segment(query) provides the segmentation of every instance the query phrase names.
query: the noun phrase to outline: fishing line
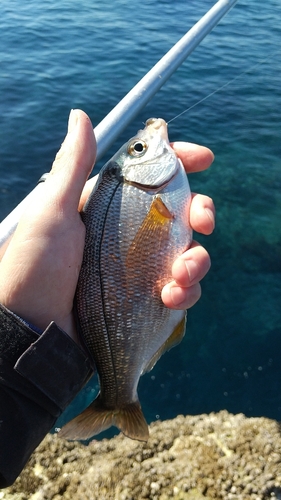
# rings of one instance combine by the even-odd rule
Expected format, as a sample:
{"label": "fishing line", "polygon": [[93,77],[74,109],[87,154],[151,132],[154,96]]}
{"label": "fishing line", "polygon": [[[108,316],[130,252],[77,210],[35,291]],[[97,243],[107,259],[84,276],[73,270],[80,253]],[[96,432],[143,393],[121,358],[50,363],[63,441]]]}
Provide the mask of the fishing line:
{"label": "fishing line", "polygon": [[167,124],[169,124],[198,105],[206,100],[215,94],[221,91],[228,86],[246,74],[254,70],[254,69],[262,64],[267,61],[271,59],[277,54],[279,54],[279,50],[278,52],[276,51],[266,58],[263,59],[256,63],[252,66],[246,70],[242,72],[227,82],[198,101],[177,115],[173,118],[168,121]]}

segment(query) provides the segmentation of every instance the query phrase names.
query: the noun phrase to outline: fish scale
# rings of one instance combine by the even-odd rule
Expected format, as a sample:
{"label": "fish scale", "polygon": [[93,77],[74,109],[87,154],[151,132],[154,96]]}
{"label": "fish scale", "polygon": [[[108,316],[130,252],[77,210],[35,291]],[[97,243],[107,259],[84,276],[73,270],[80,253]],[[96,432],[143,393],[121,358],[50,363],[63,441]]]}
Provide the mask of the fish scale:
{"label": "fish scale", "polygon": [[164,352],[180,342],[184,335],[186,312],[167,308],[161,300],[161,288],[172,279],[171,270],[175,258],[188,248],[192,239],[192,231],[189,223],[189,211],[191,196],[187,177],[182,164],[169,144],[166,123],[161,119],[150,119],[143,130],[139,131],[136,136],[126,143],[102,169],[94,189],[82,212],[82,218],[86,228],[85,250],[76,293],[76,303],[80,334],[97,369],[100,386],[100,394],[85,410],[62,429],[60,435],[70,439],[86,439],[113,425],[117,426],[124,434],[132,438],[146,441],[148,437],[148,428],[138,399],[137,388],[140,376],[151,369]]}

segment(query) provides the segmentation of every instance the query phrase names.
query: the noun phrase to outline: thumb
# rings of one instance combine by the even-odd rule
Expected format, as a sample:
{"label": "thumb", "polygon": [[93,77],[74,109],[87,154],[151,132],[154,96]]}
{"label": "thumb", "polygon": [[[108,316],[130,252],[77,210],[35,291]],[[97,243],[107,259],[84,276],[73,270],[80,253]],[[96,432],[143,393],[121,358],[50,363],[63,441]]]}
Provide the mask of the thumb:
{"label": "thumb", "polygon": [[61,207],[66,210],[72,210],[77,211],[77,209],[82,191],[88,177],[93,167],[96,156],[96,142],[92,125],[88,116],[82,110],[71,110],[69,117],[68,127],[68,131],[62,146],[57,154],[50,173],[45,182],[45,188],[51,198],[59,199]]}
{"label": "thumb", "polygon": [[85,183],[91,171],[96,155],[96,143],[91,122],[88,116],[80,110],[75,110],[70,112],[68,132],[59,152],[56,157],[50,173],[47,177],[46,181],[38,185],[32,194],[30,201],[20,219],[18,227],[12,239],[15,242],[20,239],[25,240],[34,236],[38,236],[53,229],[55,221],[61,224],[62,219],[70,222],[76,218],[78,213],[79,200]]}

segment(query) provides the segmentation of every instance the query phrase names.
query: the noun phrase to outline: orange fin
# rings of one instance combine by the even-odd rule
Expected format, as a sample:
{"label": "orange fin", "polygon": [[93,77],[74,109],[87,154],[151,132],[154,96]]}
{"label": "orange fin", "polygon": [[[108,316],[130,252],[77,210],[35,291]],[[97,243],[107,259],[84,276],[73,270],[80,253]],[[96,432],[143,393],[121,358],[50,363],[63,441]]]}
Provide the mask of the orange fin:
{"label": "orange fin", "polygon": [[150,243],[163,238],[167,239],[169,235],[170,230],[169,230],[171,221],[173,220],[173,216],[163,202],[161,198],[158,196],[153,199],[151,204],[150,209],[147,215],[143,221],[131,245],[129,252],[133,252],[136,248],[143,247],[147,250],[147,245]]}
{"label": "orange fin", "polygon": [[145,367],[142,374],[146,373],[153,369],[153,368],[162,355],[167,351],[179,344],[182,340],[185,334],[186,320],[186,312],[183,317],[180,321],[176,326],[169,338],[165,341],[155,354],[154,354]]}
{"label": "orange fin", "polygon": [[153,217],[155,223],[161,224],[165,224],[167,222],[167,218],[169,220],[173,219],[173,215],[171,214],[166,206],[162,200],[160,196],[156,196],[153,201],[150,209],[150,213]]}
{"label": "orange fin", "polygon": [[59,433],[60,437],[72,440],[86,440],[113,426],[115,426],[130,438],[142,441],[147,441],[149,436],[148,426],[143,415],[139,401],[130,404],[123,408],[110,410],[104,407],[102,400],[99,396],[95,401],[90,404],[82,413],[65,425]]}
{"label": "orange fin", "polygon": [[126,260],[126,266],[131,274],[135,268],[136,256],[138,260],[139,266],[137,267],[144,269],[151,263],[151,258],[156,255],[165,248],[169,242],[171,225],[174,218],[165,205],[160,196],[156,196],[151,203],[150,209],[139,228],[129,248]]}

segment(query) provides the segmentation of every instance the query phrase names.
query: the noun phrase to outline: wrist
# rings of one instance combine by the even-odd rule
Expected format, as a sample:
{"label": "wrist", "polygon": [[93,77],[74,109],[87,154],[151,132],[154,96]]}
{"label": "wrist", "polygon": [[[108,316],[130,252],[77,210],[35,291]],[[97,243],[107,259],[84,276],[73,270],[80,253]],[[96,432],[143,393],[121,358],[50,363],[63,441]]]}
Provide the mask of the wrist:
{"label": "wrist", "polygon": [[31,329],[38,334],[42,334],[53,320],[58,327],[62,329],[75,343],[81,347],[81,343],[77,334],[74,317],[72,313],[64,318],[60,317],[50,317],[44,310],[40,315],[38,310],[36,315],[32,310],[32,305],[29,310],[22,304],[17,301],[13,301],[12,297],[9,298],[0,294],[0,303],[9,311],[20,321]]}
{"label": "wrist", "polygon": [[78,335],[75,323],[74,315],[72,314],[67,317],[66,318],[61,320],[56,323],[73,341],[81,347],[81,343]]}
{"label": "wrist", "polygon": [[1,336],[0,351],[0,375],[1,383],[11,388],[15,386],[16,390],[43,407],[50,413],[57,417],[83,386],[92,374],[91,360],[85,354],[53,321],[40,336],[24,324],[25,323],[0,303],[0,332]]}

